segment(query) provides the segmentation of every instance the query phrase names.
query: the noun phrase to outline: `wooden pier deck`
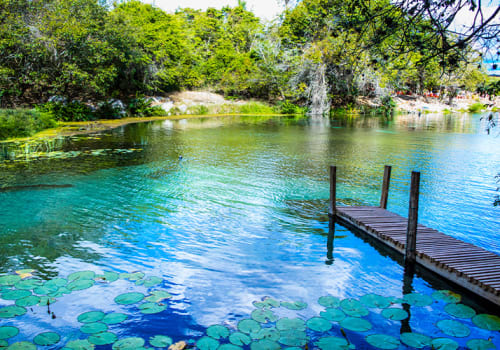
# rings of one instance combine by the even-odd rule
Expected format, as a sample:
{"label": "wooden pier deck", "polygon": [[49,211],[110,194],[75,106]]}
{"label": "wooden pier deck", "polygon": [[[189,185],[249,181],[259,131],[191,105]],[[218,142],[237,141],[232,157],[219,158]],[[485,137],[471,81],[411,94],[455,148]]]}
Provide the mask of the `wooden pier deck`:
{"label": "wooden pier deck", "polygon": [[[411,220],[389,211],[384,208],[387,202],[390,168],[388,172],[386,166],[381,202],[381,207],[369,206],[359,206],[355,207],[337,206],[331,202],[330,215],[334,215],[341,224],[353,227],[359,230],[403,254],[408,260],[407,237],[414,241],[414,262],[437,274],[494,303],[500,306],[500,256],[477,246],[459,240],[433,229],[417,223],[416,216],[412,219],[412,209],[418,210],[418,182],[416,193],[416,207],[410,205],[409,216]],[[414,218],[414,235],[411,239],[411,226]],[[335,198],[335,185],[333,184],[333,194],[331,186],[331,195]],[[337,177],[333,172],[333,178]]]}

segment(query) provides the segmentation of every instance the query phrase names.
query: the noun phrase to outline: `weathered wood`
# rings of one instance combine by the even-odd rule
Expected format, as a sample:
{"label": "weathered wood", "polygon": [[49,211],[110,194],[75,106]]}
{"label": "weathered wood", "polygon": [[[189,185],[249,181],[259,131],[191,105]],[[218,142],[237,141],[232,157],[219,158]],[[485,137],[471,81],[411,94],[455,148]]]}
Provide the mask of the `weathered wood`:
{"label": "weathered wood", "polygon": [[335,215],[336,211],[336,166],[330,166],[330,191],[329,210],[329,214],[331,215]]}
{"label": "weathered wood", "polygon": [[420,172],[413,171],[411,177],[410,199],[409,203],[408,220],[407,236],[406,240],[405,263],[406,266],[415,264],[416,260],[416,252],[417,232],[418,214],[419,194]]}
{"label": "weathered wood", "polygon": [[387,207],[387,205],[389,190],[391,172],[392,167],[386,165],[384,168],[384,174],[382,187],[380,203],[380,207],[384,209],[388,208]]}

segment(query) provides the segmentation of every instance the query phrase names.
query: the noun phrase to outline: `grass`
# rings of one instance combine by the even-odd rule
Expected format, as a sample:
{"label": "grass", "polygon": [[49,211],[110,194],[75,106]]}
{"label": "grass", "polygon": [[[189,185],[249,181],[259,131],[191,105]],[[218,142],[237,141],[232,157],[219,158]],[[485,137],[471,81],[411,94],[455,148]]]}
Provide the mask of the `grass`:
{"label": "grass", "polygon": [[49,114],[27,109],[18,109],[6,110],[0,109],[0,140],[11,138],[24,137],[28,137],[33,135],[42,130],[55,127],[58,123]]}
{"label": "grass", "polygon": [[262,114],[279,114],[280,110],[272,106],[262,102],[248,102],[243,104],[235,103],[229,103],[218,105],[198,105],[189,107],[185,112],[180,111],[179,109],[175,107],[170,110],[170,115],[180,115],[184,114],[191,115],[215,115],[222,114],[220,115],[229,114],[253,114],[257,115]]}

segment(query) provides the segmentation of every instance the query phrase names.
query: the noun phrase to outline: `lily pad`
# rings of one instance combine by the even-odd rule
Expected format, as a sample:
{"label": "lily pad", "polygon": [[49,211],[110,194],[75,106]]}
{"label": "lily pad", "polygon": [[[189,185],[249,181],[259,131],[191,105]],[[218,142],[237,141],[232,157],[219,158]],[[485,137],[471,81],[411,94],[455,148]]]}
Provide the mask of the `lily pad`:
{"label": "lily pad", "polygon": [[50,297],[42,296],[44,297],[40,297],[40,302],[37,304],[40,306],[46,306],[51,305],[57,301],[56,299]]}
{"label": "lily pad", "polygon": [[386,308],[390,306],[391,305],[391,301],[389,298],[375,294],[366,294],[360,298],[360,301],[366,306],[370,308]]}
{"label": "lily pad", "polygon": [[251,316],[255,321],[262,323],[266,323],[269,322],[267,321],[274,322],[279,318],[270,310],[266,309],[257,309],[252,311]]}
{"label": "lily pad", "polygon": [[114,300],[117,304],[127,305],[134,304],[140,301],[145,298],[144,294],[137,292],[131,292],[129,293],[125,293],[117,296]]}
{"label": "lily pad", "polygon": [[336,297],[330,296],[323,296],[318,299],[318,303],[326,308],[338,308],[340,305],[340,299]]}
{"label": "lily pad", "polygon": [[119,276],[122,279],[127,279],[131,281],[137,281],[142,279],[145,275],[143,272],[135,272],[131,273],[120,273]]}
{"label": "lily pad", "polygon": [[344,312],[340,309],[334,308],[328,308],[324,311],[320,312],[320,316],[330,321],[335,322],[339,322],[345,318],[346,316]]}
{"label": "lily pad", "polygon": [[257,340],[262,339],[268,339],[273,341],[277,341],[280,337],[280,335],[279,331],[274,328],[263,328],[256,333],[252,333],[251,336],[252,338]]}
{"label": "lily pad", "polygon": [[74,340],[69,342],[65,345],[65,349],[80,350],[90,350],[94,349],[94,345],[91,343],[86,339],[77,339],[79,340]]}
{"label": "lily pad", "polygon": [[45,333],[41,333],[34,337],[33,341],[36,345],[45,346],[50,346],[55,344],[59,342],[61,338],[60,339],[60,335],[54,332],[43,332]]}
{"label": "lily pad", "polygon": [[27,307],[37,305],[40,301],[40,297],[32,295],[16,300],[15,304],[18,306],[23,307]]}
{"label": "lily pad", "polygon": [[95,272],[91,271],[78,271],[80,272],[75,272],[70,274],[67,278],[68,281],[70,282],[78,280],[90,280],[94,279],[95,275]]}
{"label": "lily pad", "polygon": [[250,348],[252,350],[277,350],[281,349],[281,347],[277,342],[267,339],[262,339],[251,343]]}
{"label": "lily pad", "polygon": [[219,346],[219,342],[216,340],[210,337],[203,337],[196,342],[196,347],[200,350],[216,350]]}
{"label": "lily pad", "polygon": [[289,346],[304,346],[307,342],[307,336],[305,332],[306,331],[287,330],[285,331],[281,331],[280,334],[279,343]]}
{"label": "lily pad", "polygon": [[472,318],[473,323],[477,326],[483,329],[486,329],[492,331],[499,331],[500,329],[500,317],[494,315],[486,314],[480,314]]}
{"label": "lily pad", "polygon": [[381,315],[385,318],[396,321],[400,321],[405,319],[409,317],[408,313],[405,310],[397,308],[386,308],[388,309],[384,309],[381,313]]}
{"label": "lily pad", "polygon": [[141,338],[137,337],[129,337],[119,340],[113,344],[112,349],[115,350],[131,350],[138,349],[143,347],[145,343],[145,340]]}
{"label": "lily pad", "polygon": [[102,322],[109,325],[118,324],[124,321],[128,318],[128,315],[121,313],[111,313],[106,315],[105,315],[103,319],[100,321]]}
{"label": "lily pad", "polygon": [[0,348],[5,348],[9,346],[9,344],[6,340],[0,339]]}
{"label": "lily pad", "polygon": [[248,334],[256,332],[260,330],[261,329],[261,325],[256,321],[252,319],[242,319],[238,324],[238,330],[243,333]]}
{"label": "lily pad", "polygon": [[360,304],[362,303],[355,299],[345,299],[341,301],[340,305],[342,309],[347,315],[355,317],[368,316],[369,312],[364,305]]}
{"label": "lily pad", "polygon": [[232,344],[240,346],[247,345],[248,345],[251,343],[252,339],[247,335],[243,333],[239,332],[234,332],[229,336],[229,340]]}
{"label": "lily pad", "polygon": [[152,302],[159,302],[172,297],[173,296],[169,293],[165,291],[159,290],[155,290],[157,291],[152,291],[150,295],[145,298],[145,300]]}
{"label": "lily pad", "polygon": [[19,329],[15,327],[9,326],[0,326],[0,339],[6,339],[11,338],[15,336],[19,333]]}
{"label": "lily pad", "polygon": [[467,347],[471,350],[483,350],[496,349],[495,345],[490,341],[483,339],[472,339],[468,341],[467,342]]}
{"label": "lily pad", "polygon": [[307,303],[301,302],[281,302],[281,306],[286,308],[290,310],[302,310],[306,308],[307,308]]}
{"label": "lily pad", "polygon": [[253,304],[256,308],[275,308],[280,306],[280,302],[274,299],[269,297],[266,297],[261,300],[263,301],[254,301]]}
{"label": "lily pad", "polygon": [[344,338],[330,336],[328,337],[324,337],[319,339],[315,344],[317,346],[322,350],[347,350],[351,349],[351,347],[347,340]]}
{"label": "lily pad", "polygon": [[435,291],[432,295],[432,296],[435,300],[439,300],[443,301],[447,303],[459,303],[461,300],[461,295],[458,294],[448,290],[438,290],[440,291]]}
{"label": "lily pad", "polygon": [[431,345],[433,349],[440,350],[454,350],[458,349],[459,345],[457,342],[451,339],[447,338],[436,338],[432,340]]}
{"label": "lily pad", "polygon": [[44,282],[42,280],[34,278],[30,278],[30,279],[21,280],[14,285],[15,287],[16,288],[22,290],[32,290],[37,287],[41,286]]}
{"label": "lily pad", "polygon": [[207,328],[207,335],[217,340],[217,339],[226,338],[228,337],[230,333],[228,329],[226,327],[219,325],[213,325]]}
{"label": "lily pad", "polygon": [[231,344],[223,344],[216,350],[241,350],[243,349],[239,346],[238,346]]}
{"label": "lily pad", "polygon": [[410,305],[419,307],[423,307],[431,305],[433,301],[431,297],[418,293],[409,293],[411,294],[406,294],[403,298],[404,302]]}
{"label": "lily pad", "polygon": [[21,281],[21,277],[17,275],[4,275],[0,276],[0,285],[6,286],[10,286],[14,285],[18,282]]}
{"label": "lily pad", "polygon": [[2,299],[7,300],[15,300],[27,297],[27,296],[31,295],[31,292],[27,290],[10,290],[3,293],[2,294]]}
{"label": "lily pad", "polygon": [[370,322],[364,319],[356,317],[346,317],[345,319],[340,322],[340,326],[349,330],[355,331],[358,332],[362,332],[370,330],[372,326]]}
{"label": "lily pad", "polygon": [[73,292],[65,287],[59,287],[55,292],[48,294],[48,297],[54,298],[58,298],[66,294],[71,294],[69,293]]}
{"label": "lily pad", "polygon": [[85,323],[79,330],[83,333],[90,334],[101,333],[107,331],[108,327],[107,325],[101,322],[95,322],[91,323]]}
{"label": "lily pad", "polygon": [[471,308],[468,306],[461,304],[449,303],[451,304],[447,304],[444,308],[444,311],[453,316],[457,318],[461,318],[466,319],[474,317],[476,314],[475,310]]}
{"label": "lily pad", "polygon": [[99,311],[89,311],[91,312],[87,312],[80,314],[77,318],[77,320],[82,323],[92,323],[100,321],[104,318],[105,314],[103,312]]}
{"label": "lily pad", "polygon": [[104,332],[100,333],[92,334],[88,339],[90,343],[97,345],[107,345],[112,344],[117,341],[117,337],[116,334],[109,332]]}
{"label": "lily pad", "polygon": [[[155,276],[151,276],[147,278],[147,279],[139,281],[136,282],[137,285],[143,285],[143,286],[148,288],[151,287],[161,284],[163,281],[163,279]],[[139,283],[140,282],[142,283]]]}
{"label": "lily pad", "polygon": [[11,305],[1,308],[0,309],[0,319],[3,318],[12,318],[23,315],[27,312],[26,308],[18,306]]}
{"label": "lily pad", "polygon": [[280,331],[291,330],[301,331],[305,331],[306,327],[305,323],[302,319],[296,318],[282,318],[278,320],[276,324],[276,328]]}
{"label": "lily pad", "polygon": [[436,326],[444,333],[447,335],[455,337],[466,337],[470,335],[470,329],[465,325],[458,321],[454,320],[442,320],[438,322],[437,322]]}
{"label": "lily pad", "polygon": [[114,282],[119,279],[119,274],[115,272],[105,272],[101,275],[97,275],[94,279],[95,281],[100,282],[105,282],[110,283]]}
{"label": "lily pad", "polygon": [[36,346],[33,343],[25,341],[20,341],[22,342],[17,342],[12,344],[5,349],[9,350],[36,350]]}
{"label": "lily pad", "polygon": [[35,288],[33,290],[34,293],[40,295],[45,295],[56,292],[56,291],[60,288],[56,285],[48,282],[43,285]]}
{"label": "lily pad", "polygon": [[53,285],[58,286],[56,287],[61,287],[65,286],[68,282],[66,279],[62,278],[55,278],[47,282],[46,283],[46,284]]}
{"label": "lily pad", "polygon": [[90,288],[91,287],[94,285],[94,280],[84,279],[77,279],[67,285],[67,289],[68,289],[72,291],[78,291]]}
{"label": "lily pad", "polygon": [[397,348],[401,345],[400,341],[396,338],[388,335],[380,334],[374,334],[366,337],[366,341],[371,345],[380,349],[392,350]]}
{"label": "lily pad", "polygon": [[168,307],[165,305],[160,305],[156,303],[148,302],[147,303],[141,304],[139,307],[141,313],[146,314],[154,314],[159,313],[165,310]]}
{"label": "lily pad", "polygon": [[160,348],[169,347],[173,342],[171,338],[167,336],[159,335],[155,335],[157,336],[152,337],[149,339],[149,343],[153,346],[157,348]]}
{"label": "lily pad", "polygon": [[320,332],[325,332],[331,329],[332,325],[331,322],[321,317],[311,317],[306,323],[307,327],[310,329]]}
{"label": "lily pad", "polygon": [[410,332],[404,332],[406,333],[402,333],[400,337],[402,342],[407,345],[416,348],[422,348],[428,346],[432,345],[431,344],[432,339],[429,337],[422,334]]}

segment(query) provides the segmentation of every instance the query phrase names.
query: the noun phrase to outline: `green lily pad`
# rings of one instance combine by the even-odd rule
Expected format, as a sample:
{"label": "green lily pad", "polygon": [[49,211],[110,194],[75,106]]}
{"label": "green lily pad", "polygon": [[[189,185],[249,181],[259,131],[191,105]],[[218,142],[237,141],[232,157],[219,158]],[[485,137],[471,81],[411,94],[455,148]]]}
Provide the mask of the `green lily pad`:
{"label": "green lily pad", "polygon": [[105,272],[101,275],[97,275],[94,279],[95,281],[100,282],[105,282],[110,283],[114,282],[119,279],[119,274],[115,272]]}
{"label": "green lily pad", "polygon": [[229,340],[232,344],[240,346],[247,345],[248,345],[251,343],[252,339],[247,335],[243,333],[239,332],[234,332],[229,336]]}
{"label": "green lily pad", "polygon": [[2,294],[2,299],[7,300],[15,300],[27,297],[27,296],[31,295],[31,292],[27,290],[10,290],[3,293]]}
{"label": "green lily pad", "polygon": [[431,345],[433,349],[440,350],[454,350],[458,349],[459,345],[457,342],[451,339],[447,338],[436,338],[432,340]]}
{"label": "green lily pad", "polygon": [[472,339],[468,341],[467,342],[467,347],[471,350],[483,350],[496,349],[495,345],[490,341],[483,339]]}
{"label": "green lily pad", "polygon": [[340,309],[334,308],[328,308],[324,311],[320,312],[320,316],[330,321],[335,322],[339,322],[345,318],[346,316],[344,312]]}
{"label": "green lily pad", "polygon": [[97,345],[107,345],[112,344],[117,341],[117,337],[116,334],[109,332],[104,332],[100,333],[92,334],[88,339],[90,343]]}
{"label": "green lily pad", "polygon": [[396,338],[388,335],[380,334],[373,334],[371,335],[370,335],[365,338],[367,342],[371,345],[380,349],[392,350],[397,348],[401,345],[400,341]]}
{"label": "green lily pad", "polygon": [[217,340],[223,338],[227,338],[230,334],[229,330],[225,327],[220,325],[213,325],[207,328],[207,335]]}
{"label": "green lily pad", "polygon": [[252,311],[251,316],[255,321],[262,323],[266,323],[269,322],[267,321],[274,322],[279,318],[270,310],[266,309],[257,309]]}
{"label": "green lily pad", "polygon": [[406,294],[403,298],[404,302],[410,305],[419,307],[423,307],[431,305],[433,301],[432,298],[426,295],[421,294],[417,293],[409,293],[411,294]]}
{"label": "green lily pad", "polygon": [[200,350],[216,350],[219,346],[219,342],[216,340],[210,337],[203,337],[196,342],[196,347]]}
{"label": "green lily pad", "polygon": [[33,343],[25,341],[20,341],[22,342],[18,342],[14,343],[7,347],[7,350],[36,350],[36,346]]}
{"label": "green lily pad", "polygon": [[248,334],[252,333],[257,332],[261,329],[261,325],[256,321],[252,319],[244,319],[238,322],[238,330],[243,333]]}
{"label": "green lily pad", "polygon": [[341,301],[340,305],[342,309],[347,315],[355,317],[367,316],[369,313],[368,309],[357,300],[355,299],[345,299]]}
{"label": "green lily pad", "polygon": [[340,299],[336,297],[330,296],[323,296],[318,299],[318,303],[326,308],[338,308],[340,305]]}
{"label": "green lily pad", "polygon": [[92,323],[85,323],[80,329],[81,333],[91,334],[100,333],[104,332],[108,330],[108,326],[106,324],[99,322],[94,322]]}
{"label": "green lily pad", "polygon": [[165,305],[160,305],[156,303],[148,302],[140,305],[139,306],[140,312],[144,314],[154,314],[159,313],[165,310],[168,307]]}
{"label": "green lily pad", "polygon": [[385,318],[396,321],[400,321],[405,319],[409,317],[408,313],[405,310],[397,308],[386,308],[388,309],[384,309],[381,313],[381,315]]}
{"label": "green lily pad", "polygon": [[145,340],[141,338],[137,337],[129,337],[119,340],[113,344],[112,349],[115,350],[133,350],[138,349],[143,347],[145,343]]}
{"label": "green lily pad", "polygon": [[106,315],[105,315],[103,319],[100,321],[102,322],[109,325],[118,324],[124,321],[128,318],[128,315],[121,313],[111,313]]}
{"label": "green lily pad", "polygon": [[73,292],[65,287],[59,287],[55,292],[51,293],[50,293],[46,296],[53,298],[58,298],[66,294],[71,294],[69,293]]}
{"label": "green lily pad", "polygon": [[241,350],[243,349],[239,346],[238,346],[231,344],[223,344],[216,350]]}
{"label": "green lily pad", "polygon": [[486,329],[492,331],[499,331],[500,329],[500,317],[494,315],[484,314],[480,314],[472,318],[473,323],[477,326],[483,329]]}
{"label": "green lily pad", "polygon": [[44,282],[42,280],[34,278],[30,278],[30,279],[21,280],[14,285],[16,289],[25,290],[32,290],[37,287],[41,286]]}
{"label": "green lily pad", "polygon": [[281,331],[280,334],[279,343],[289,346],[304,346],[307,342],[307,336],[305,332],[306,331],[288,330],[284,330],[286,331]]}
{"label": "green lily pad", "polygon": [[302,310],[306,308],[307,308],[307,303],[301,302],[281,302],[281,306],[286,308],[290,310]]}
{"label": "green lily pad", "polygon": [[160,348],[169,347],[173,342],[171,338],[167,336],[159,335],[155,335],[157,336],[152,337],[149,339],[149,343],[153,346],[157,348]]}
{"label": "green lily pad", "polygon": [[444,311],[453,316],[457,318],[461,318],[466,319],[474,317],[476,314],[475,310],[471,308],[468,306],[461,304],[449,303],[451,304],[447,304],[444,308]]}
{"label": "green lily pad", "polygon": [[466,337],[470,335],[470,329],[465,325],[458,321],[454,320],[442,320],[438,322],[437,322],[436,326],[444,333],[447,335],[455,337]]}
{"label": "green lily pad", "polygon": [[43,296],[45,297],[40,297],[40,302],[37,304],[40,306],[46,306],[51,305],[57,301],[56,299],[49,297]]}
{"label": "green lily pad", "polygon": [[331,322],[321,317],[311,317],[306,323],[307,327],[310,329],[320,332],[325,332],[331,329],[332,325]]}
{"label": "green lily pad", "polygon": [[252,350],[277,350],[281,349],[281,347],[277,342],[267,339],[262,339],[251,343],[250,348]]}
{"label": "green lily pad", "polygon": [[362,332],[370,330],[372,326],[370,322],[364,319],[356,317],[347,317],[340,322],[340,326],[349,330],[355,331],[358,332]]}
{"label": "green lily pad", "polygon": [[28,307],[36,305],[40,302],[40,297],[32,295],[16,300],[15,304],[18,306],[23,307]]}
{"label": "green lily pad", "polygon": [[18,282],[21,281],[21,277],[17,275],[4,275],[0,276],[0,285],[6,286],[10,286],[14,285]]}
{"label": "green lily pad", "polygon": [[443,301],[447,303],[459,303],[461,300],[461,295],[458,294],[448,290],[438,290],[440,291],[435,291],[432,295],[432,296],[435,300],[439,300]]}
{"label": "green lily pad", "polygon": [[70,282],[78,280],[91,280],[95,278],[95,272],[91,271],[78,271],[80,272],[75,272],[70,274],[67,278],[68,281]]}
{"label": "green lily pad", "polygon": [[[147,278],[147,279],[139,281],[136,282],[137,285],[143,285],[143,286],[148,288],[151,287],[161,284],[163,281],[163,279],[155,276],[151,276]],[[141,282],[143,283],[138,283]]]}
{"label": "green lily pad", "polygon": [[146,275],[142,272],[135,272],[131,273],[120,273],[119,276],[122,279],[127,279],[131,281],[137,281],[142,279]]}
{"label": "green lily pad", "polygon": [[280,337],[280,335],[279,331],[274,328],[262,328],[262,329],[255,333],[251,333],[251,337],[256,340],[263,339],[268,339],[273,341],[277,341]]}
{"label": "green lily pad", "polygon": [[91,312],[87,312],[80,314],[77,318],[77,320],[82,323],[92,323],[100,321],[104,318],[105,314],[103,312],[99,311],[89,311]]}
{"label": "green lily pad", "polygon": [[322,350],[348,350],[352,348],[346,339],[337,337],[330,336],[328,337],[324,337],[319,339],[315,344],[318,347]]}
{"label": "green lily pad", "polygon": [[370,308],[386,308],[390,306],[391,302],[390,298],[389,298],[375,294],[366,294],[360,298],[360,301],[366,306]]}
{"label": "green lily pad", "polygon": [[83,279],[77,279],[67,285],[67,289],[71,290],[72,291],[78,291],[82,290],[87,289],[93,286],[95,282],[93,281],[95,280]]}
{"label": "green lily pad", "polygon": [[280,331],[291,330],[301,331],[305,331],[306,327],[305,323],[302,319],[296,318],[282,318],[278,320],[276,324],[276,328]]}
{"label": "green lily pad", "polygon": [[64,347],[72,350],[90,350],[94,349],[94,345],[89,342],[89,340],[85,339],[77,339],[79,340],[75,340],[68,342]]}
{"label": "green lily pad", "polygon": [[9,344],[6,340],[0,339],[0,348],[5,348],[9,346]]}
{"label": "green lily pad", "polygon": [[4,307],[0,308],[0,319],[3,318],[12,318],[23,315],[27,312],[26,308],[18,306],[11,305]]}
{"label": "green lily pad", "polygon": [[152,302],[159,302],[172,297],[173,296],[169,293],[165,291],[159,290],[155,291],[152,291],[150,295],[145,298],[145,300]]}
{"label": "green lily pad", "polygon": [[55,344],[59,342],[61,338],[60,339],[60,335],[54,332],[43,332],[45,333],[41,333],[34,337],[33,341],[36,345],[45,346],[50,346]]}
{"label": "green lily pad", "polygon": [[432,345],[431,344],[432,339],[429,337],[422,334],[410,332],[404,332],[406,333],[402,333],[400,337],[402,342],[407,345],[416,348],[422,348],[428,346]]}
{"label": "green lily pad", "polygon": [[43,285],[35,288],[33,290],[34,293],[40,295],[45,295],[56,292],[56,291],[60,288],[56,285],[48,282]]}
{"label": "green lily pad", "polygon": [[58,286],[56,287],[61,287],[65,286],[68,282],[66,279],[62,278],[55,278],[47,282],[46,283],[46,284],[53,285]]}
{"label": "green lily pad", "polygon": [[117,304],[127,305],[134,304],[144,299],[144,294],[137,292],[132,292],[128,293],[125,293],[117,296],[114,300]]}
{"label": "green lily pad", "polygon": [[280,306],[280,302],[274,299],[269,297],[266,297],[261,300],[263,301],[254,301],[253,304],[256,308],[275,308]]}
{"label": "green lily pad", "polygon": [[283,350],[302,350],[302,348],[298,347],[288,347]]}
{"label": "green lily pad", "polygon": [[19,333],[19,329],[15,327],[9,326],[0,326],[0,339],[6,339],[11,338],[15,336]]}

